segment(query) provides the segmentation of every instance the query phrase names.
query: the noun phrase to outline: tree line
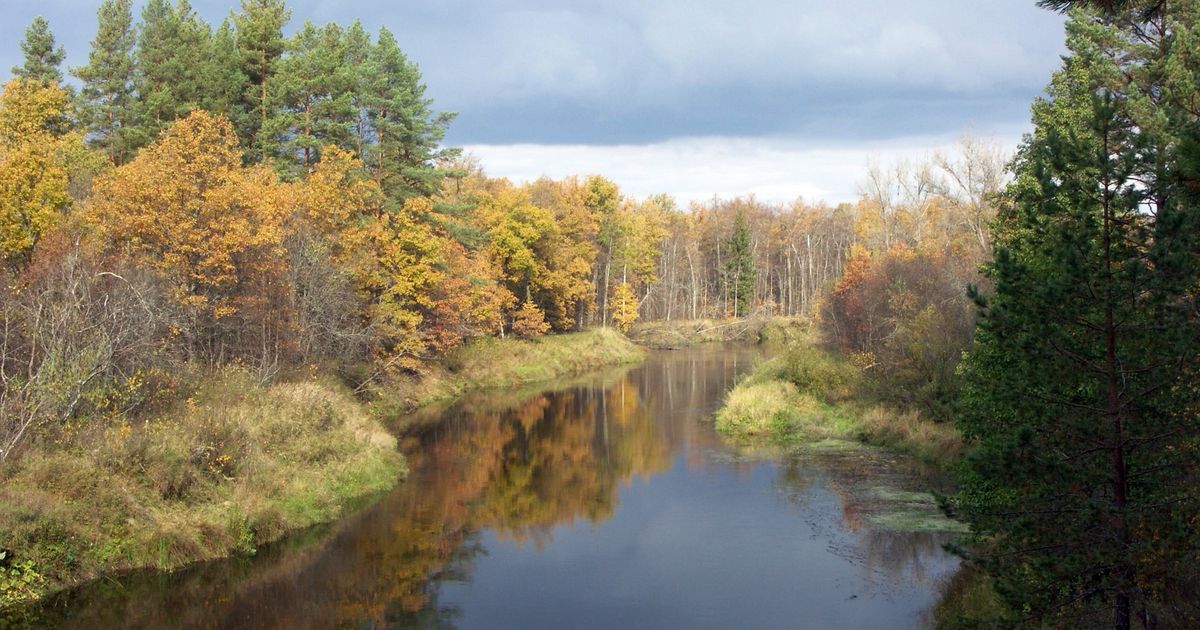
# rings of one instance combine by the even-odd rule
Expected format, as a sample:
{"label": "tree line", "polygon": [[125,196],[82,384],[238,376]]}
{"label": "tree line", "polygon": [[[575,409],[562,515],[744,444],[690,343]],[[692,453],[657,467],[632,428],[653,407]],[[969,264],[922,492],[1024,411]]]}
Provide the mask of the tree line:
{"label": "tree line", "polygon": [[79,85],[64,85],[64,53],[39,17],[20,44],[26,58],[0,96],[0,460],[14,453],[31,431],[88,417],[140,413],[181,388],[180,371],[243,364],[268,379],[287,369],[332,369],[359,384],[392,370],[418,370],[435,354],[477,337],[544,334],[637,321],[807,314],[816,316],[826,343],[849,354],[882,396],[958,423],[973,450],[962,466],[963,491],[949,504],[976,532],[967,558],[990,576],[1014,619],[1055,625],[1103,613],[1115,627],[1185,625],[1196,619],[1197,495],[1200,208],[1200,7],[1195,0],[1049,1],[1040,4],[1070,12],[1064,63],[1033,108],[1033,127],[1014,160],[983,142],[966,138],[955,153],[870,168],[855,203],[767,203],[749,196],[680,206],[668,196],[630,197],[601,175],[519,183],[489,177],[475,160],[441,144],[454,115],[435,110],[415,66],[389,31],[306,23],[284,37],[291,14],[282,0],[247,0],[215,29],[183,1],[148,0],[135,22],[131,0],[104,0],[87,64],[69,70]]}
{"label": "tree line", "polygon": [[[170,389],[171,365],[247,365],[267,378],[302,365],[357,373],[360,381],[398,370],[418,370],[432,356],[480,336],[529,336],[609,325],[626,329],[635,321],[810,314],[849,267],[915,252],[943,252],[926,261],[945,271],[945,287],[961,281],[989,248],[980,228],[992,210],[987,199],[1000,185],[1002,153],[977,141],[965,141],[958,157],[937,156],[921,164],[874,169],[863,197],[854,204],[766,203],[752,198],[716,199],[684,209],[665,194],[635,200],[601,175],[520,184],[488,177],[476,160],[440,144],[453,115],[435,110],[415,67],[386,28],[371,36],[358,24],[301,25],[290,38],[282,35],[291,13],[281,0],[247,0],[214,30],[184,1],[148,0],[135,23],[131,0],[104,0],[87,64],[70,70],[80,84],[63,85],[64,52],[41,17],[33,20],[20,47],[26,57],[0,95],[0,258],[3,262],[0,361],[7,457],[31,425],[100,413],[136,410],[157,390]],[[843,341],[856,352],[881,354],[875,344],[907,315],[849,309],[825,314],[839,329],[870,328],[862,341]]]}

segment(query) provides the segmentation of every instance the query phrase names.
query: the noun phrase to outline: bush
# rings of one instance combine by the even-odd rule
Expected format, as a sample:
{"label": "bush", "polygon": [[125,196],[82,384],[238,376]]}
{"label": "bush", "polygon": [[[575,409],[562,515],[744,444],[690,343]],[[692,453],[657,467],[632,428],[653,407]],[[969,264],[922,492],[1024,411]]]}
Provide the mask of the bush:
{"label": "bush", "polygon": [[114,415],[132,412],[150,400],[157,384],[154,367],[163,361],[161,342],[171,319],[161,282],[154,276],[123,266],[120,261],[105,261],[77,235],[63,230],[42,240],[20,282],[21,291],[13,291],[11,279],[0,308],[0,423],[0,463],[9,458],[31,433],[44,426],[60,425],[77,417]]}

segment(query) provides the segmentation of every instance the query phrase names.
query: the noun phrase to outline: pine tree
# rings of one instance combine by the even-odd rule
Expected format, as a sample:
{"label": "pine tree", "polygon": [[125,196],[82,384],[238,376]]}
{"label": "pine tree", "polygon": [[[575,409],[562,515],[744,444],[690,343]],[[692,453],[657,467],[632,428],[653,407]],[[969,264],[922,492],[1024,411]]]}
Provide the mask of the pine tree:
{"label": "pine tree", "polygon": [[366,110],[364,83],[369,70],[368,66],[373,46],[371,36],[365,29],[360,20],[355,20],[346,30],[344,34],[341,49],[342,60],[341,65],[336,71],[341,76],[336,80],[350,90],[350,106],[352,113],[353,149],[358,156],[363,156],[367,148],[374,140],[365,114]]}
{"label": "pine tree", "polygon": [[[1019,151],[1011,206],[996,222],[996,258],[986,271],[996,285],[983,310],[974,350],[964,364],[966,413],[958,420],[964,435],[979,446],[966,462],[956,509],[973,527],[976,545],[968,556],[987,570],[1012,610],[1038,623],[1129,628],[1135,616],[1145,625],[1194,626],[1200,618],[1191,596],[1197,587],[1194,568],[1200,556],[1200,497],[1197,492],[1200,394],[1194,384],[1200,365],[1200,331],[1195,310],[1200,279],[1199,220],[1193,178],[1188,184],[1184,138],[1196,129],[1196,116],[1179,107],[1196,97],[1195,87],[1164,92],[1161,68],[1189,64],[1196,48],[1177,39],[1196,25],[1196,2],[1181,2],[1173,19],[1131,30],[1095,15],[1075,13],[1067,26],[1070,55],[1033,111],[1035,129]],[[1161,38],[1162,46],[1144,46],[1146,38]]]}
{"label": "pine tree", "polygon": [[381,28],[368,62],[364,68],[362,100],[376,143],[364,153],[364,160],[390,198],[401,200],[416,196],[430,196],[440,188],[442,173],[437,166],[437,161],[452,158],[458,152],[440,147],[445,131],[456,114],[432,111],[432,100],[426,97],[417,66],[409,61],[399,47],[392,33],[385,28]]}
{"label": "pine tree", "polygon": [[355,68],[348,68],[343,49],[343,30],[334,23],[318,29],[308,21],[288,43],[288,54],[279,61],[271,90],[272,114],[263,130],[263,146],[270,157],[277,158],[280,171],[293,176],[308,170],[319,161],[321,148],[329,144],[349,149],[354,147],[356,113],[353,107]]}
{"label": "pine tree", "polygon": [[37,15],[26,30],[24,38],[20,45],[24,58],[23,65],[11,68],[14,76],[38,81],[50,85],[60,84],[63,78],[60,67],[65,58],[65,51],[62,46],[55,46],[55,40],[48,23],[43,17]]}
{"label": "pine tree", "polygon": [[233,26],[229,20],[224,20],[214,33],[210,40],[207,61],[204,65],[204,82],[207,86],[202,107],[208,111],[225,116],[240,130],[247,126],[245,119],[252,114],[244,110],[242,105],[248,86],[248,79],[243,69]]}
{"label": "pine tree", "polygon": [[269,84],[275,73],[275,65],[287,46],[282,30],[292,15],[283,0],[241,0],[242,12],[232,15],[236,31],[236,42],[241,58],[242,70],[247,79],[248,85],[243,95],[242,106],[248,115],[240,117],[238,133],[252,160],[262,160],[265,154],[264,142],[259,137],[259,132],[272,115],[269,96]]}
{"label": "pine tree", "polygon": [[136,62],[135,87],[138,95],[139,119],[139,141],[144,144],[157,137],[162,129],[193,110],[202,106],[210,89],[207,79],[206,67],[211,61],[209,55],[211,34],[209,26],[197,15],[187,0],[179,0],[173,8],[168,0],[149,0],[143,9],[135,58]]}
{"label": "pine tree", "polygon": [[756,271],[754,265],[749,229],[743,212],[740,208],[736,213],[734,229],[726,245],[729,257],[725,263],[723,271],[726,284],[727,300],[732,306],[733,314],[737,317],[744,317],[748,315],[753,304]]}
{"label": "pine tree", "polygon": [[79,115],[93,145],[102,148],[113,162],[121,164],[131,156],[137,145],[134,106],[134,66],[133,53],[135,34],[132,19],[131,0],[104,0],[98,11],[98,31],[86,66],[73,69],[72,73],[83,82],[79,97]]}

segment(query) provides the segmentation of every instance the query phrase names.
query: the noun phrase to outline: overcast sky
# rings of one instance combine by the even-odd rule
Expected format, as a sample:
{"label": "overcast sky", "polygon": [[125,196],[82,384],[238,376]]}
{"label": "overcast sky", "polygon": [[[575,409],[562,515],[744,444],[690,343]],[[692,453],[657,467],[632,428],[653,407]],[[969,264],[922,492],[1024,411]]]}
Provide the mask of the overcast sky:
{"label": "overcast sky", "polygon": [[[669,0],[424,0],[362,0],[355,2],[292,0],[293,28],[304,20],[347,23],[357,17],[371,30],[387,25],[420,68],[437,107],[460,113],[446,140],[479,156],[488,174],[521,179],[597,172],[611,177],[635,196],[667,191],[684,201],[749,193],[780,202],[800,196],[837,202],[854,198],[868,159],[915,158],[951,143],[965,130],[1013,147],[1028,127],[1029,102],[1042,91],[1062,52],[1062,17],[1036,8],[1034,0]],[[42,14],[68,52],[67,66],[85,64],[99,0],[0,0],[0,75],[20,61],[19,41],[28,22]],[[215,25],[237,0],[193,0],[193,5]]]}

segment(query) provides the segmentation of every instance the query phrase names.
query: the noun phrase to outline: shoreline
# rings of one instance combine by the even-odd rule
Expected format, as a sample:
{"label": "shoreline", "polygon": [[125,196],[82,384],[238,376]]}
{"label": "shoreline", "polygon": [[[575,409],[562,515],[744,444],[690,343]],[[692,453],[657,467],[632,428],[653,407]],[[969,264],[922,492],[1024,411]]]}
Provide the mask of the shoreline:
{"label": "shoreline", "polygon": [[403,481],[408,471],[389,422],[435,403],[449,403],[473,391],[536,383],[643,360],[646,352],[610,328],[529,339],[484,339],[435,359],[421,378],[393,379],[374,388],[367,403],[330,377],[262,386],[237,370],[227,370],[201,385],[196,394],[159,417],[94,426],[65,444],[38,444],[7,470],[0,492],[0,548],[15,552],[13,579],[0,594],[0,608],[7,616],[41,604],[53,595],[104,577],[145,570],[174,571],[209,560],[254,555],[260,546],[274,544],[308,528],[337,521]]}

